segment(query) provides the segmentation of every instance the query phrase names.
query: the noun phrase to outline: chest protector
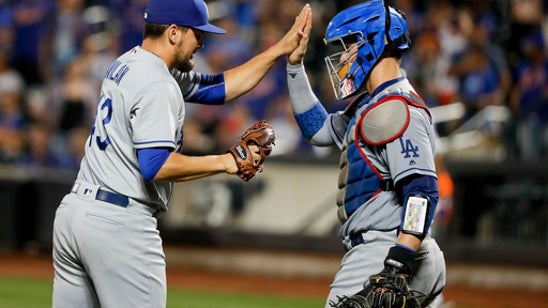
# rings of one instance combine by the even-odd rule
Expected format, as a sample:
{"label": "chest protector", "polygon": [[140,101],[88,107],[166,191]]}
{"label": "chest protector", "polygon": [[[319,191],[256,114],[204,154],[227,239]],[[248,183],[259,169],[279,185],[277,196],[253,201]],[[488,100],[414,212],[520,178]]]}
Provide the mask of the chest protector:
{"label": "chest protector", "polygon": [[341,222],[345,222],[357,209],[382,191],[394,190],[394,184],[389,175],[381,173],[369,157],[374,157],[382,150],[384,145],[400,137],[408,127],[410,119],[409,105],[428,110],[422,99],[416,94],[410,91],[408,92],[400,88],[391,88],[373,97],[366,97],[359,104],[353,116],[348,125],[344,140],[339,164],[340,170],[338,181],[339,190],[337,195],[338,217]]}

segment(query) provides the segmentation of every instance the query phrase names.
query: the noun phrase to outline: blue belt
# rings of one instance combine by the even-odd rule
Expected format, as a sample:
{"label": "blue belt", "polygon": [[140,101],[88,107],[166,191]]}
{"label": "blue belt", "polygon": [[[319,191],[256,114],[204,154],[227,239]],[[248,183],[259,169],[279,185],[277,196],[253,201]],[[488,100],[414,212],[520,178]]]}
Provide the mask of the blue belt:
{"label": "blue belt", "polygon": [[104,190],[99,188],[96,195],[96,200],[98,200],[106,202],[123,207],[127,207],[129,203],[129,198],[125,196],[115,193]]}
{"label": "blue belt", "polygon": [[[95,199],[123,207],[127,207],[129,203],[129,197],[112,192],[110,192],[101,188],[86,187],[86,183],[80,183],[76,182],[72,187],[71,192],[76,193],[80,193],[84,195],[91,194],[92,189],[97,189],[97,192],[95,196]],[[85,191],[80,191],[81,185],[84,190]]]}

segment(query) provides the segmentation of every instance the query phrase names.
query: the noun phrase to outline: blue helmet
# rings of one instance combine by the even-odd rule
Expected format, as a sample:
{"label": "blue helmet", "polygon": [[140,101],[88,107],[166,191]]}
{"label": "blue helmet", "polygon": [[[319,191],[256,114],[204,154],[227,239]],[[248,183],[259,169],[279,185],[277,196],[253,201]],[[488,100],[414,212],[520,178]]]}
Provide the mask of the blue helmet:
{"label": "blue helmet", "polygon": [[402,52],[410,48],[410,42],[407,23],[404,14],[385,4],[383,0],[369,0],[343,10],[333,17],[327,27],[324,41],[327,46],[339,47],[337,51],[330,53],[325,59],[326,64],[337,99],[343,99],[355,94],[369,76],[371,70],[387,50]]}

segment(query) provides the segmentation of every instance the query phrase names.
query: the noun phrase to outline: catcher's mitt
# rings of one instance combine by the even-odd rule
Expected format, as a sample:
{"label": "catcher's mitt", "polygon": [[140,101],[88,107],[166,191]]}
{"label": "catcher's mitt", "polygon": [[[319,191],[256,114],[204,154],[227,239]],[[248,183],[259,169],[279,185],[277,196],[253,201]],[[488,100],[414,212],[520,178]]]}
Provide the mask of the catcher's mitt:
{"label": "catcher's mitt", "polygon": [[[263,164],[267,156],[271,153],[275,138],[274,130],[270,124],[264,120],[260,120],[247,129],[245,131],[234,145],[230,147],[229,151],[235,158],[238,168],[238,175],[243,181],[248,181],[254,177],[257,172],[262,172]],[[252,153],[248,146],[255,144],[259,149],[260,160],[254,161]]]}
{"label": "catcher's mitt", "polygon": [[382,272],[378,274],[370,276],[368,281],[364,285],[364,289],[351,296],[343,296],[338,298],[338,302],[331,302],[330,305],[336,308],[390,308],[394,307],[403,308],[420,308],[421,306],[417,296],[420,292],[410,290],[405,275],[386,272]]}

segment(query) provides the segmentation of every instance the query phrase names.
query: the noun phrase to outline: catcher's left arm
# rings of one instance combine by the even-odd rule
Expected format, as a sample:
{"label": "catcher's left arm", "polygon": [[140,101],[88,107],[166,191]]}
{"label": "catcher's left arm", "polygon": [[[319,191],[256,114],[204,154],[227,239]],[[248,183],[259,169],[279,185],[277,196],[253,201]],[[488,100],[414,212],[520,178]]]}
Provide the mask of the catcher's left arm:
{"label": "catcher's left arm", "polygon": [[393,307],[408,308],[421,308],[419,297],[423,295],[417,291],[411,290],[408,284],[412,276],[415,253],[401,246],[396,245],[390,249],[387,256],[384,261],[384,268],[380,273],[370,276],[364,284],[364,288],[355,294],[350,296],[345,296],[339,297],[339,301],[330,303],[332,307],[341,308],[389,308]]}

